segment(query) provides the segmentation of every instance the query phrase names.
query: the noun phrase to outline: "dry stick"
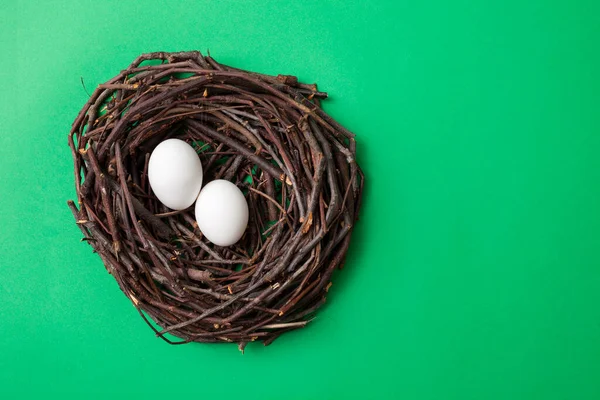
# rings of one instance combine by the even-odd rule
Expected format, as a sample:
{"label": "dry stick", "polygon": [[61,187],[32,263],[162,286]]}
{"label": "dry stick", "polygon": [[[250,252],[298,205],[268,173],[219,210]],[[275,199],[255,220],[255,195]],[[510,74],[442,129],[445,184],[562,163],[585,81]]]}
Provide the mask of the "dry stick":
{"label": "dry stick", "polygon": [[68,143],[71,150],[72,156],[75,166],[74,170],[75,182],[75,188],[76,190],[78,203],[81,203],[81,181],[80,172],[81,166],[80,159],[77,155],[77,150],[76,152],[73,136],[73,134],[68,134]]}
{"label": "dry stick", "polygon": [[281,180],[284,174],[280,169],[269,163],[261,157],[255,154],[238,142],[230,138],[223,136],[214,130],[201,124],[194,120],[189,120],[188,123],[191,127],[202,132],[211,138],[220,140],[226,145],[238,151],[260,166],[264,171],[268,173],[273,177]]}
{"label": "dry stick", "polygon": [[281,212],[290,229],[293,229],[292,223],[285,209],[282,208],[276,200],[264,193],[249,186],[247,188],[251,191],[265,198],[270,201],[269,202],[270,204],[274,204]]}
{"label": "dry stick", "polygon": [[[130,195],[129,197],[132,206],[139,217],[146,222],[156,231],[157,235],[163,238],[168,239],[174,234],[173,231],[158,218],[153,215],[150,211],[145,208],[139,200],[134,197]],[[120,195],[122,190],[120,185],[113,180],[106,176],[106,181],[111,190],[118,192]]]}
{"label": "dry stick", "polygon": [[[132,203],[132,198],[126,183],[126,179],[122,162],[120,147],[117,143],[115,152],[116,154],[117,172],[120,183],[121,181],[122,196],[125,200],[131,221],[142,244],[144,249],[148,249],[148,242],[143,234],[140,226],[135,214],[135,210]],[[150,279],[151,286],[159,298],[163,298],[161,293],[152,279]],[[143,271],[149,276],[152,274],[144,262],[140,262]],[[135,243],[133,243],[134,247]]]}
{"label": "dry stick", "polygon": [[[275,187],[273,179],[268,176],[265,180],[265,184],[267,195],[271,198],[275,198]],[[270,222],[278,219],[277,213],[277,209],[280,204],[273,204],[273,202],[269,201],[268,206],[268,215]],[[266,234],[265,232],[262,234]]]}
{"label": "dry stick", "polygon": [[[258,114],[258,116],[262,123],[265,129],[269,136],[269,138],[275,145],[280,153],[288,171],[289,171],[291,167],[291,163],[285,151],[281,142],[273,132],[273,131],[263,117]],[[305,216],[304,206],[300,200],[301,197],[299,191],[300,189],[297,183],[293,174],[289,173],[288,175],[292,185],[292,189],[296,192],[297,199],[297,203],[300,210],[300,218],[304,218]]]}
{"label": "dry stick", "polygon": [[265,282],[269,282],[283,270],[292,256],[301,237],[302,237],[299,231],[295,236],[296,236],[288,245],[288,249],[285,255],[281,259],[276,266],[259,281],[251,285],[235,297],[222,304],[207,311],[200,316],[184,322],[166,328],[160,333],[163,334],[179,328],[185,327],[213,314],[218,311],[233,303],[241,294],[246,295]]}
{"label": "dry stick", "polygon": [[256,149],[254,153],[259,154],[263,148],[261,144],[251,132],[246,128],[232,119],[228,117],[219,111],[211,111],[210,114],[214,115],[225,123],[224,127],[228,126],[234,129],[245,137],[249,141],[253,144]]}
{"label": "dry stick", "polygon": [[261,285],[266,281],[269,281],[282,270],[294,251],[300,236],[296,234],[296,238],[291,243],[285,256],[281,260],[278,265],[259,281],[254,283],[231,299],[223,303],[218,306],[206,311],[206,312],[199,316],[190,320],[171,326],[162,330],[159,334],[164,334],[171,331],[184,327],[199,321],[204,318],[208,317],[230,305],[238,299],[238,298],[246,295]]}
{"label": "dry stick", "polygon": [[109,202],[105,175],[101,171],[94,153],[93,149],[90,147],[86,152],[93,169],[97,177],[100,188],[101,197],[109,228],[113,243],[113,248],[118,260],[120,248],[120,244],[119,237],[111,207]]}
{"label": "dry stick", "polygon": [[[198,79],[173,89],[173,91],[161,93],[143,102],[138,103],[130,109],[127,115],[134,114],[144,107],[150,107],[164,100],[170,96],[175,96],[184,92],[189,89],[199,85],[208,79],[207,77],[203,77],[203,79]],[[109,147],[120,133],[122,133],[129,119],[125,118],[119,121],[115,126],[113,130],[102,145],[99,150],[98,158],[100,159],[104,158]]]}

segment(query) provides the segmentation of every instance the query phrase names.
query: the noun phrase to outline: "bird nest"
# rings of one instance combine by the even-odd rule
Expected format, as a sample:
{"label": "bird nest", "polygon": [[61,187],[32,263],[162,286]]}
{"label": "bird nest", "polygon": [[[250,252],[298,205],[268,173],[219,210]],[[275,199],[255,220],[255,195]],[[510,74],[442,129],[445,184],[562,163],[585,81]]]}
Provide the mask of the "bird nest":
{"label": "bird nest", "polygon": [[[83,237],[100,256],[109,272],[155,334],[171,344],[194,342],[237,342],[242,351],[248,342],[258,340],[267,345],[283,333],[306,325],[325,301],[333,271],[342,267],[359,210],[364,177],[355,159],[355,136],[325,113],[319,104],[327,95],[289,75],[270,76],[228,67],[196,51],[175,53],[160,52],[140,55],[126,70],[97,87],[75,120],[68,139],[73,158],[77,202],[68,202]],[[193,207],[179,211],[169,210],[156,199],[148,183],[148,160],[153,149],[166,138],[183,139],[197,150],[204,169],[204,182],[223,178],[236,184],[243,192],[249,205],[249,223],[243,238],[233,246],[219,248],[204,238],[195,221]]]}

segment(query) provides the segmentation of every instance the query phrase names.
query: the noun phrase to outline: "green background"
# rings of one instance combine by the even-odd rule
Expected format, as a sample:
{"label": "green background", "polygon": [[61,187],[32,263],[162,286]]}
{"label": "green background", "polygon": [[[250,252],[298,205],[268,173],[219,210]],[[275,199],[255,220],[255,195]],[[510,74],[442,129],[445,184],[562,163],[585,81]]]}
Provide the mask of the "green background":
{"label": "green background", "polygon": [[[0,398],[64,395],[74,398],[180,398],[306,399],[379,398],[426,399],[600,399],[600,52],[600,4],[596,1],[287,1],[248,2],[224,1],[5,1],[0,2],[0,279]],[[308,328],[285,335],[268,347],[253,343],[242,356],[234,345],[169,346],[154,336],[81,237],[65,204],[74,195],[73,170],[66,137],[71,123],[87,99],[80,76],[90,90],[116,74],[143,51],[208,49],[219,62],[266,73],[290,73],[331,93],[325,110],[357,134],[359,160],[367,176],[364,206],[344,271],[336,275],[327,305]]]}

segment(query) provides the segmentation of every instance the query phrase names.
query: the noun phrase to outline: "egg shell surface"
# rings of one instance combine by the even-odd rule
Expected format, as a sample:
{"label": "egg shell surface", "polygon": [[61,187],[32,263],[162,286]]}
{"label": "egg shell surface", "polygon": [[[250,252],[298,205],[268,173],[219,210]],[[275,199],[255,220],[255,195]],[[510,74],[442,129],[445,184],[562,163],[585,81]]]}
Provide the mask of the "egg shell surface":
{"label": "egg shell surface", "polygon": [[151,188],[158,199],[166,206],[174,210],[182,210],[191,206],[196,199],[201,189],[203,177],[203,169],[198,155],[191,145],[179,139],[167,139],[159,144],[151,154],[148,167],[148,177]]}
{"label": "egg shell surface", "polygon": [[196,219],[199,228],[205,237],[213,243],[219,246],[229,246],[234,244],[241,239],[247,227],[249,215],[249,210],[247,202],[242,192],[236,185],[229,181],[220,179],[209,182],[201,191],[196,201],[195,210]]}

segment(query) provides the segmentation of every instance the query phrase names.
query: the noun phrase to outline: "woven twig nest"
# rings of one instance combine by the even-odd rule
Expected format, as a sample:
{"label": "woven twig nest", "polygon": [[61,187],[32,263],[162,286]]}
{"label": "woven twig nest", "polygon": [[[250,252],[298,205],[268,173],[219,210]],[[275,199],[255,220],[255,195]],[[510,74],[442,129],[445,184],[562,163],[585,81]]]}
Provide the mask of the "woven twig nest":
{"label": "woven twig nest", "polygon": [[[161,52],[141,55],[127,69],[96,89],[75,120],[68,138],[74,162],[77,203],[70,201],[69,205],[86,241],[94,248],[125,294],[156,334],[170,343],[201,342],[237,342],[242,350],[248,341],[261,340],[267,345],[284,332],[305,326],[325,300],[333,270],[343,264],[360,205],[363,176],[356,162],[354,135],[337,123],[320,108],[319,100],[327,96],[313,85],[300,84],[294,76],[269,76],[231,68],[197,52],[166,53]],[[150,152],[166,138],[180,138],[197,150],[204,168],[204,182],[223,178],[234,183],[244,192],[250,211],[249,225],[241,241],[230,247],[217,247],[203,237],[195,222],[193,208],[181,211],[170,211],[156,199],[149,186],[147,173]],[[170,340],[166,333],[179,337],[182,341]]]}

